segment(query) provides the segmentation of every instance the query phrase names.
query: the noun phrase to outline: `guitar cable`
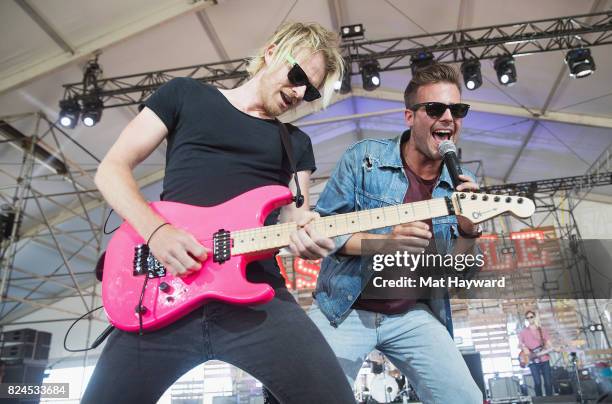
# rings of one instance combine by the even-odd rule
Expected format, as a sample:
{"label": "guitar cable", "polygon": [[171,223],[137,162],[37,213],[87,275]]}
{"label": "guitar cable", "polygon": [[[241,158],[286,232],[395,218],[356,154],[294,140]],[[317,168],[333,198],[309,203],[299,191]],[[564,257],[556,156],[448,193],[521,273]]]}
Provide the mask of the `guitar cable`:
{"label": "guitar cable", "polygon": [[148,281],[149,278],[148,273],[148,269],[146,275],[145,273],[145,278],[141,292],[140,298],[139,299],[139,303],[136,309],[138,313],[139,321],[139,335],[142,336],[143,334],[143,326],[142,317],[144,310],[147,310],[142,305],[146,288]]}
{"label": "guitar cable", "polygon": [[[64,337],[63,344],[64,349],[69,352],[82,352],[91,350],[97,348],[110,334],[114,330],[114,326],[110,325],[97,337],[90,347],[81,349],[74,349],[68,348],[67,343],[68,336],[74,326],[81,320],[98,310],[104,307],[100,306],[89,311],[74,321],[70,326],[66,332]],[[111,209],[108,214],[104,223],[103,230],[104,234],[107,235],[111,234],[119,228],[118,226],[110,231],[107,231],[107,225],[110,218],[113,212],[113,209]]]}
{"label": "guitar cable", "polygon": [[106,230],[108,222],[110,218],[110,217],[114,211],[112,208],[111,208],[108,214],[103,227],[103,231],[105,235],[110,235],[120,227],[120,225],[109,231]]}
{"label": "guitar cable", "polygon": [[[63,344],[64,349],[69,352],[82,352],[95,349],[106,339],[115,328],[113,325],[108,325],[94,341],[90,347],[79,349],[72,349],[67,346],[67,342],[68,336],[75,325],[80,321],[91,314],[104,307],[103,305],[95,308],[89,311],[78,318],[72,323],[66,332],[64,337]],[[143,335],[142,312],[142,303],[148,280],[148,274],[145,278],[139,301],[138,309],[139,319],[139,335]],[[111,234],[121,226],[116,227],[110,231],[107,231],[107,224],[113,212],[112,208],[108,214],[103,227],[103,231],[105,235]]]}
{"label": "guitar cable", "polygon": [[66,332],[63,343],[64,349],[70,352],[82,352],[91,350],[97,348],[108,336],[114,330],[114,326],[110,325],[100,334],[92,344],[91,347],[80,349],[72,349],[67,347],[67,342],[68,336],[70,332],[77,322],[88,316],[99,309],[103,308],[103,305],[93,309],[83,315],[74,321],[70,326]]}
{"label": "guitar cable", "polygon": [[[98,347],[110,334],[115,328],[113,325],[109,325],[95,340],[89,348],[75,349],[68,348],[67,343],[68,336],[74,326],[81,320],[98,310],[104,307],[103,305],[89,311],[77,319],[70,325],[64,337],[63,346],[66,351],[71,352],[82,352],[92,350]],[[149,277],[146,274],[143,286],[139,300],[139,303],[137,307],[139,319],[139,335],[143,336],[143,325],[142,320],[143,308],[142,303]]]}

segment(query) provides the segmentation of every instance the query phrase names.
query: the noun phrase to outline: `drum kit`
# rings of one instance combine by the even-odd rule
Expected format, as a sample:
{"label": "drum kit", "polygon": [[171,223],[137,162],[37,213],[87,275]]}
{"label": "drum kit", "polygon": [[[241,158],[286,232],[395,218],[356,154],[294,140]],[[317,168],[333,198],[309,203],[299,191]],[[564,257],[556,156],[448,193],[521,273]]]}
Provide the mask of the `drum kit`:
{"label": "drum kit", "polygon": [[406,403],[417,399],[414,389],[410,386],[406,379],[382,354],[379,353],[374,355],[370,355],[366,361],[369,365],[371,372],[365,379],[361,389],[358,390],[357,399],[360,404]]}

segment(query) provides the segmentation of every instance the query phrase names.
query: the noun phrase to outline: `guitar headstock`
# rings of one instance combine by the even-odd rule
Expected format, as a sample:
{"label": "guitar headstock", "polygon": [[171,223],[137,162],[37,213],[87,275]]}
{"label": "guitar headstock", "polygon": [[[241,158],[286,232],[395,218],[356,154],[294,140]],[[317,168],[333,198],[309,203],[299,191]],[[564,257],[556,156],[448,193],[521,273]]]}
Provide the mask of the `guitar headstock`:
{"label": "guitar headstock", "polygon": [[535,210],[535,204],[531,199],[520,196],[498,195],[480,193],[464,192],[453,192],[451,198],[456,214],[468,218],[471,222],[476,223],[483,222],[504,213],[510,213],[515,216],[521,218],[527,218],[534,214]]}

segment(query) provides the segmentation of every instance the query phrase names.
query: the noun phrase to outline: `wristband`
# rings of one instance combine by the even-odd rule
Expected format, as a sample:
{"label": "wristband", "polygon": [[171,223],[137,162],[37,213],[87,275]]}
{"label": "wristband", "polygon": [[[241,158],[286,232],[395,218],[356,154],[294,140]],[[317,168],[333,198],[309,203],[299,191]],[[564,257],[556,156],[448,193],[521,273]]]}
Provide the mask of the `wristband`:
{"label": "wristband", "polygon": [[149,237],[146,244],[149,245],[150,241],[155,233],[161,228],[166,225],[167,225],[171,224],[168,222],[166,222],[160,225],[156,228],[153,231]]}

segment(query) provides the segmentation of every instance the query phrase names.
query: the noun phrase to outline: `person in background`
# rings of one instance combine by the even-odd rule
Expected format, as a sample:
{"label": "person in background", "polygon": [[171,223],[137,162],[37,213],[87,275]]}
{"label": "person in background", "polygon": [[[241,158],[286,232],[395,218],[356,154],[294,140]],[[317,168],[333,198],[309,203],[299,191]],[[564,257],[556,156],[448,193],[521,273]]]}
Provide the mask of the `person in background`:
{"label": "person in background", "polygon": [[525,318],[529,324],[519,334],[519,342],[522,353],[528,358],[530,371],[534,381],[534,386],[535,392],[538,397],[542,396],[542,377],[544,381],[546,396],[552,396],[553,392],[549,352],[553,350],[547,330],[541,327],[534,311],[528,310],[525,314]]}

